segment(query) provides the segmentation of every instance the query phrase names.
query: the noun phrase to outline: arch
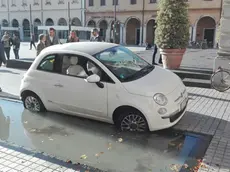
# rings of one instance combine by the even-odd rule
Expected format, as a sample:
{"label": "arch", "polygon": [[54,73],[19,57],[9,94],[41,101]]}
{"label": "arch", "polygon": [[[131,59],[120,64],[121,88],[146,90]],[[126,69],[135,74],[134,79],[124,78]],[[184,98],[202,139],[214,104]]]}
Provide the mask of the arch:
{"label": "arch", "polygon": [[37,18],[34,20],[34,29],[33,27],[34,31],[35,41],[38,41],[38,35],[42,32],[38,30],[38,26],[39,26],[43,25],[41,24],[41,20]]}
{"label": "arch", "polygon": [[5,27],[9,27],[9,22],[5,19],[3,19],[2,22],[2,26]]}
{"label": "arch", "polygon": [[134,16],[129,16],[131,17],[127,18],[124,24],[125,27],[127,27],[128,22],[133,19],[135,19],[140,22],[140,26],[141,25],[141,21],[138,17]]}
{"label": "arch", "polygon": [[67,22],[64,18],[60,18],[58,21],[58,25],[61,26],[67,26]]}
{"label": "arch", "polygon": [[34,26],[41,26],[41,20],[37,18],[34,20]]}
{"label": "arch", "polygon": [[100,29],[100,27],[105,28],[107,29],[109,24],[108,23],[105,19],[100,19],[97,24],[99,27]]}
{"label": "arch", "polygon": [[18,20],[14,19],[12,21],[12,27],[19,27],[19,23]]}
{"label": "arch", "polygon": [[79,18],[75,17],[72,19],[71,25],[74,26],[82,26],[82,24]]}
{"label": "arch", "polygon": [[96,22],[93,20],[89,20],[87,24],[88,27],[96,27]]}
{"label": "arch", "polygon": [[216,26],[216,22],[214,18],[210,16],[204,16],[200,17],[196,24],[196,41],[200,42],[204,40],[207,40],[207,44],[209,48],[212,48],[214,46],[215,36]]}
{"label": "arch", "polygon": [[100,29],[100,35],[105,42],[106,39],[106,35],[108,27],[108,22],[106,20],[102,19],[103,20],[99,20],[98,25]]}
{"label": "arch", "polygon": [[146,40],[142,40],[145,41],[151,44],[154,44],[155,36],[156,22],[154,19],[150,19],[146,24]]}
{"label": "arch", "polygon": [[153,20],[156,21],[156,18],[150,17],[152,18],[148,18],[147,21],[146,19],[144,24],[147,25],[149,21]]}
{"label": "arch", "polygon": [[140,19],[139,19],[135,17],[131,17],[127,19],[125,24],[126,30],[126,43],[129,45],[139,45],[140,41],[140,36],[141,38],[140,31],[141,23]]}
{"label": "arch", "polygon": [[31,34],[30,27],[30,23],[28,19],[24,19],[22,23],[23,30],[24,40],[29,41],[30,39],[30,32]]}
{"label": "arch", "polygon": [[48,18],[45,23],[45,26],[53,26],[54,25],[54,21],[50,18]]}

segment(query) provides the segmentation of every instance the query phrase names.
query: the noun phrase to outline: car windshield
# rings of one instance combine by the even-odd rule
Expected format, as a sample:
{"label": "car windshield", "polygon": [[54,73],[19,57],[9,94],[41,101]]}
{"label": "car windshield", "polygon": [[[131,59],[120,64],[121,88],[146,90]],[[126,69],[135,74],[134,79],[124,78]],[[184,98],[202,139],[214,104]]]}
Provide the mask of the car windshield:
{"label": "car windshield", "polygon": [[94,57],[104,64],[121,82],[126,82],[135,80],[142,77],[146,75],[154,69],[154,66],[150,64],[128,49],[122,46],[118,46],[107,49],[101,52],[94,55]]}

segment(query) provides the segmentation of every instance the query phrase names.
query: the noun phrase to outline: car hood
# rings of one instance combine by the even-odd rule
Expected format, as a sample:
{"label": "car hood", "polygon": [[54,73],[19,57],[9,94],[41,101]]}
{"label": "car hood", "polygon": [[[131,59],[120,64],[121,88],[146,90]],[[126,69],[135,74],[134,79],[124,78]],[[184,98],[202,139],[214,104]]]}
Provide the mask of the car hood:
{"label": "car hood", "polygon": [[148,74],[141,78],[134,81],[122,83],[124,87],[129,93],[138,95],[151,97],[155,94],[157,93],[161,93],[166,95],[170,93],[176,89],[176,87],[183,86],[184,88],[184,86],[180,78],[175,74],[169,70],[161,68],[162,67],[155,66],[154,70]]}

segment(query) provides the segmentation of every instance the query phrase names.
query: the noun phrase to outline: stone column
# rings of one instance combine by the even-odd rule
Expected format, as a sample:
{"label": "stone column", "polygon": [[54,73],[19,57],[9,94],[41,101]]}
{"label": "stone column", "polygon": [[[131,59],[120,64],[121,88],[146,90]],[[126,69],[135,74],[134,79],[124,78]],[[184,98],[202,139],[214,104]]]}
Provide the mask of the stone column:
{"label": "stone column", "polygon": [[124,30],[123,27],[124,29],[124,24],[120,23],[120,42],[121,46],[123,43],[123,34]]}
{"label": "stone column", "polygon": [[123,30],[123,44],[126,45],[126,27],[124,25]]}
{"label": "stone column", "polygon": [[196,42],[194,41],[196,41],[196,35],[197,27],[198,26],[194,25],[193,28],[192,41]]}
{"label": "stone column", "polygon": [[109,42],[110,42],[110,33],[111,27],[108,27],[106,30],[106,40],[104,41]]}
{"label": "stone column", "polygon": [[147,34],[147,30],[146,25],[144,25],[143,30],[143,46],[145,46],[146,38]]}
{"label": "stone column", "polygon": [[140,33],[139,46],[142,46],[142,35],[143,31],[141,26],[140,29]]}
{"label": "stone column", "polygon": [[214,70],[215,70],[220,66],[224,68],[225,69],[230,69],[230,64],[229,66],[230,60],[230,0],[224,0],[223,3],[223,9],[221,18],[220,23],[221,27],[220,28],[220,32],[219,47],[218,54],[216,58],[215,59]]}

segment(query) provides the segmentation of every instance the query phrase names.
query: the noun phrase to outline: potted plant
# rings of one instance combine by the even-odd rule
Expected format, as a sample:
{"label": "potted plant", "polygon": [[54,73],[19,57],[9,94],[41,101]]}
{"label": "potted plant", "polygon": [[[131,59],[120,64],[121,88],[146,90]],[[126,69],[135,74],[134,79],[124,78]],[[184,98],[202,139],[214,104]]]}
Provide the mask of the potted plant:
{"label": "potted plant", "polygon": [[171,69],[175,69],[179,68],[184,54],[189,41],[189,37],[190,35],[189,30],[190,24],[188,14],[188,5],[185,0],[160,0],[159,3],[159,9],[158,14],[156,20],[157,24],[156,33],[156,43],[159,48],[163,63],[163,67],[166,68]]}

